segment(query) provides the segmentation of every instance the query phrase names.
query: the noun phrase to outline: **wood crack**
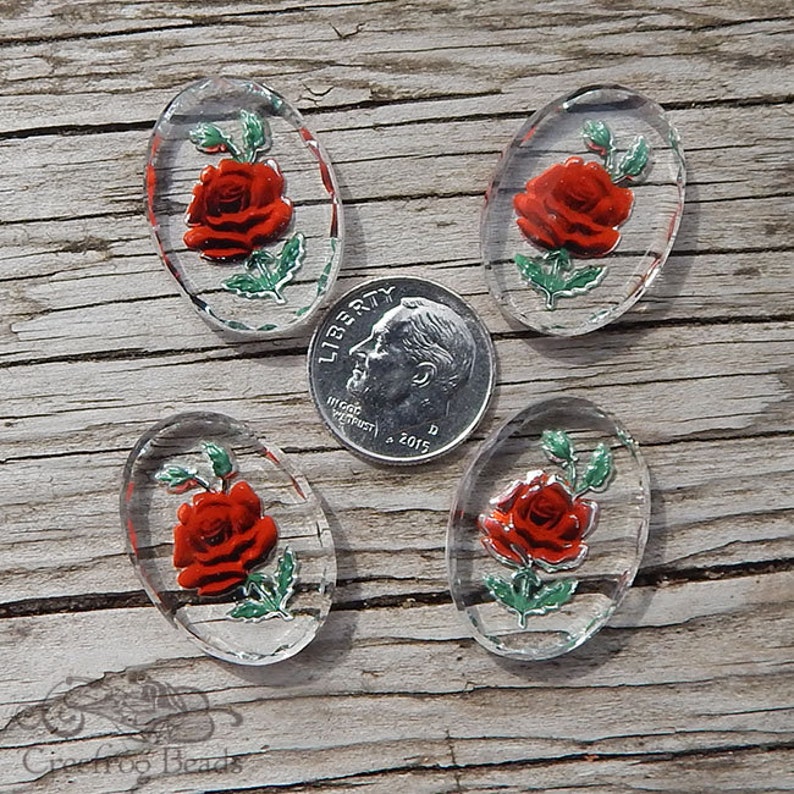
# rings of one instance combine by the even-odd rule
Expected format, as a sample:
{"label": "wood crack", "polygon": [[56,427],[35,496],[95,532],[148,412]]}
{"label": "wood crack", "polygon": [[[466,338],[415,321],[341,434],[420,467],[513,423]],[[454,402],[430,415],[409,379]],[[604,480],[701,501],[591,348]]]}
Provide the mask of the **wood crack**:
{"label": "wood crack", "polygon": [[[89,593],[77,595],[25,599],[0,604],[0,619],[30,617],[63,613],[74,613],[133,608],[149,608],[153,605],[143,590],[118,593]],[[640,570],[633,583],[634,588],[669,586],[735,578],[744,578],[794,571],[794,557],[757,563],[746,563],[677,570],[660,568],[648,571]],[[378,609],[407,609],[448,604],[453,601],[447,589],[439,591],[416,591],[407,593],[382,595],[369,598],[338,600],[332,604],[331,612],[359,611]],[[337,590],[361,582],[360,578],[347,580],[340,579],[337,583]],[[368,581],[378,581],[377,576]]]}

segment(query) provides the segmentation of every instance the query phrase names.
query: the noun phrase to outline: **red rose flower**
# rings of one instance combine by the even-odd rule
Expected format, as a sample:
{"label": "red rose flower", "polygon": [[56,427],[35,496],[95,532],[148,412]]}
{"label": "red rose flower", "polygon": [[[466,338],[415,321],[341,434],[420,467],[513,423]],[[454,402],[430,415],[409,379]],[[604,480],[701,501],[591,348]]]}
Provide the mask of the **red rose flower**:
{"label": "red rose flower", "polygon": [[210,259],[229,260],[248,256],[255,249],[277,239],[289,224],[292,216],[292,202],[282,195],[284,180],[274,160],[267,163],[244,163],[224,158],[216,167],[211,165],[204,168],[193,190],[193,197],[187,212],[186,224],[191,227],[182,238],[188,248],[201,251],[203,256]]}
{"label": "red rose flower", "polygon": [[616,186],[603,166],[597,162],[585,162],[581,157],[571,157],[561,164],[556,164],[526,183],[525,191],[514,196],[514,207],[518,215],[517,222],[524,235],[539,247],[551,250],[563,248],[578,258],[602,258],[616,247],[621,237],[617,228],[627,220],[631,212],[634,192],[630,189]]}
{"label": "red rose flower", "polygon": [[182,503],[177,514],[179,522],[174,529],[174,546],[173,563],[175,567],[184,569],[179,574],[177,580],[180,586],[190,589],[196,588],[199,595],[214,595],[232,588],[245,580],[250,569],[265,558],[276,545],[278,532],[275,522],[268,516],[261,517],[261,501],[248,483],[242,481],[235,484],[227,494],[215,492],[202,492],[193,496],[192,503]]}
{"label": "red rose flower", "polygon": [[574,496],[566,485],[554,476],[540,470],[529,472],[525,481],[516,481],[503,493],[491,501],[493,508],[490,514],[480,514],[478,521],[482,542],[487,551],[503,563],[516,566],[526,566],[536,561],[544,568],[571,568],[581,563],[587,553],[587,547],[582,541],[596,526],[598,515],[598,506],[596,502]]}

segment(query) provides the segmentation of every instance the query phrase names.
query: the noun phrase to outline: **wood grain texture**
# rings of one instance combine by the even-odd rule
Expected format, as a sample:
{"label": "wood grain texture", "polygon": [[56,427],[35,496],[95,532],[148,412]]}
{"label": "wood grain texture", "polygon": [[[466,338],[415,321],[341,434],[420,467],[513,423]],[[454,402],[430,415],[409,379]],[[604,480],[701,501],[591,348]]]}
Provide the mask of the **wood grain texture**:
{"label": "wood grain texture", "polygon": [[[0,154],[4,178],[0,184],[0,583],[0,791],[61,792],[459,792],[777,792],[794,790],[794,670],[792,662],[794,576],[792,242],[792,14],[785,1],[536,3],[520,8],[513,2],[354,0],[192,3],[11,0],[0,5]],[[346,209],[347,247],[335,295],[376,275],[424,275],[455,289],[475,307],[492,333],[501,368],[494,401],[482,425],[456,454],[416,469],[374,467],[342,450],[318,420],[307,392],[306,333],[271,343],[226,343],[203,324],[157,260],[141,208],[142,166],[151,126],[168,100],[188,81],[213,73],[249,76],[271,84],[296,103],[335,161]],[[492,658],[467,637],[448,596],[443,536],[452,494],[478,445],[501,421],[536,398],[554,395],[583,395],[616,412],[643,446],[653,485],[651,535],[637,582],[607,627],[582,648],[550,663],[523,665]],[[339,582],[330,619],[309,649],[272,669],[245,670],[210,660],[172,629],[149,603],[124,552],[117,508],[121,469],[130,447],[152,423],[178,411],[205,408],[236,416],[289,452],[328,506],[338,554]],[[487,293],[480,270],[478,222],[483,192],[499,153],[527,115],[562,93],[596,82],[621,82],[660,101],[681,133],[688,165],[687,207],[672,257],[646,297],[616,323],[583,338],[543,338],[508,322]],[[156,686],[193,690],[180,708],[148,713],[141,705]],[[100,693],[105,706],[79,710],[68,704],[94,702]]]}

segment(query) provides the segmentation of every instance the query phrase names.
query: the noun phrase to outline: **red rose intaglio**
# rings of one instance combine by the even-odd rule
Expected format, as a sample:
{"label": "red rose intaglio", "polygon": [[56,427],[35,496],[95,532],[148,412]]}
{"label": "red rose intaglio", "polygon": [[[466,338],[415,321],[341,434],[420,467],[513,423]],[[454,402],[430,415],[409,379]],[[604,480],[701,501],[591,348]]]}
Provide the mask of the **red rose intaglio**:
{"label": "red rose intaglio", "polygon": [[483,545],[498,561],[515,566],[528,566],[534,561],[546,568],[569,568],[578,565],[587,554],[587,547],[582,541],[595,527],[598,517],[598,506],[596,502],[576,497],[564,483],[554,475],[538,470],[527,473],[526,481],[516,481],[503,493],[491,501],[493,508],[490,513],[480,515],[478,521]]}
{"label": "red rose intaglio", "polygon": [[532,242],[541,248],[555,250],[563,248],[571,255],[582,258],[598,258],[610,253],[620,242],[620,233],[616,230],[630,217],[633,201],[633,190],[614,185],[606,169],[599,162],[586,162],[580,157],[570,157],[563,163],[556,164],[526,183],[525,191],[516,195],[513,202],[517,215],[517,223],[523,234]]}
{"label": "red rose intaglio", "polygon": [[202,257],[218,260],[232,260],[249,256],[254,250],[276,240],[289,226],[293,210],[291,201],[283,196],[284,180],[274,161],[266,163],[247,163],[223,158],[217,167],[210,165],[202,170],[199,181],[193,189],[193,197],[187,212],[186,224],[190,227],[182,239],[188,248],[201,251]]}
{"label": "red rose intaglio", "polygon": [[274,520],[268,516],[262,516],[261,501],[248,483],[240,481],[228,493],[204,492],[194,495],[191,503],[182,503],[177,514],[179,522],[174,528],[174,546],[173,565],[183,569],[176,578],[181,587],[197,590],[199,595],[215,595],[226,591],[242,583],[252,568],[267,557],[277,543],[278,531]]}

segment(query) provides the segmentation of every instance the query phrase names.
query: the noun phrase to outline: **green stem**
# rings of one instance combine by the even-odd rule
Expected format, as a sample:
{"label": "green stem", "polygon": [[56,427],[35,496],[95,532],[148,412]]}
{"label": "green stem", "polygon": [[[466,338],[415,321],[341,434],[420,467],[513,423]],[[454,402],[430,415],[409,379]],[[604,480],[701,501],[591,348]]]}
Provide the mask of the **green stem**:
{"label": "green stem", "polygon": [[605,169],[614,183],[617,177],[616,150],[615,147],[610,147],[606,155],[605,162]]}
{"label": "green stem", "polygon": [[230,136],[224,136],[224,141],[228,152],[235,161],[240,162],[246,162],[246,158],[238,147],[234,143]]}
{"label": "green stem", "polygon": [[563,273],[570,269],[570,256],[565,248],[562,248],[550,251],[543,257],[550,264],[550,275],[555,279],[560,280],[564,280]]}
{"label": "green stem", "polygon": [[571,487],[576,492],[576,483],[577,477],[576,464],[574,459],[572,459],[566,464],[565,468],[566,476]]}
{"label": "green stem", "polygon": [[263,276],[270,277],[271,273],[268,267],[267,267],[265,258],[257,255],[258,254],[258,250],[253,252],[244,264],[246,268],[257,272],[260,277]]}
{"label": "green stem", "polygon": [[519,591],[523,598],[528,599],[533,597],[542,584],[540,578],[535,574],[530,565],[517,570],[513,577],[513,582],[519,586]]}
{"label": "green stem", "polygon": [[208,492],[213,492],[214,489],[212,488],[210,483],[207,480],[197,475],[192,478],[196,483],[202,487]]}

